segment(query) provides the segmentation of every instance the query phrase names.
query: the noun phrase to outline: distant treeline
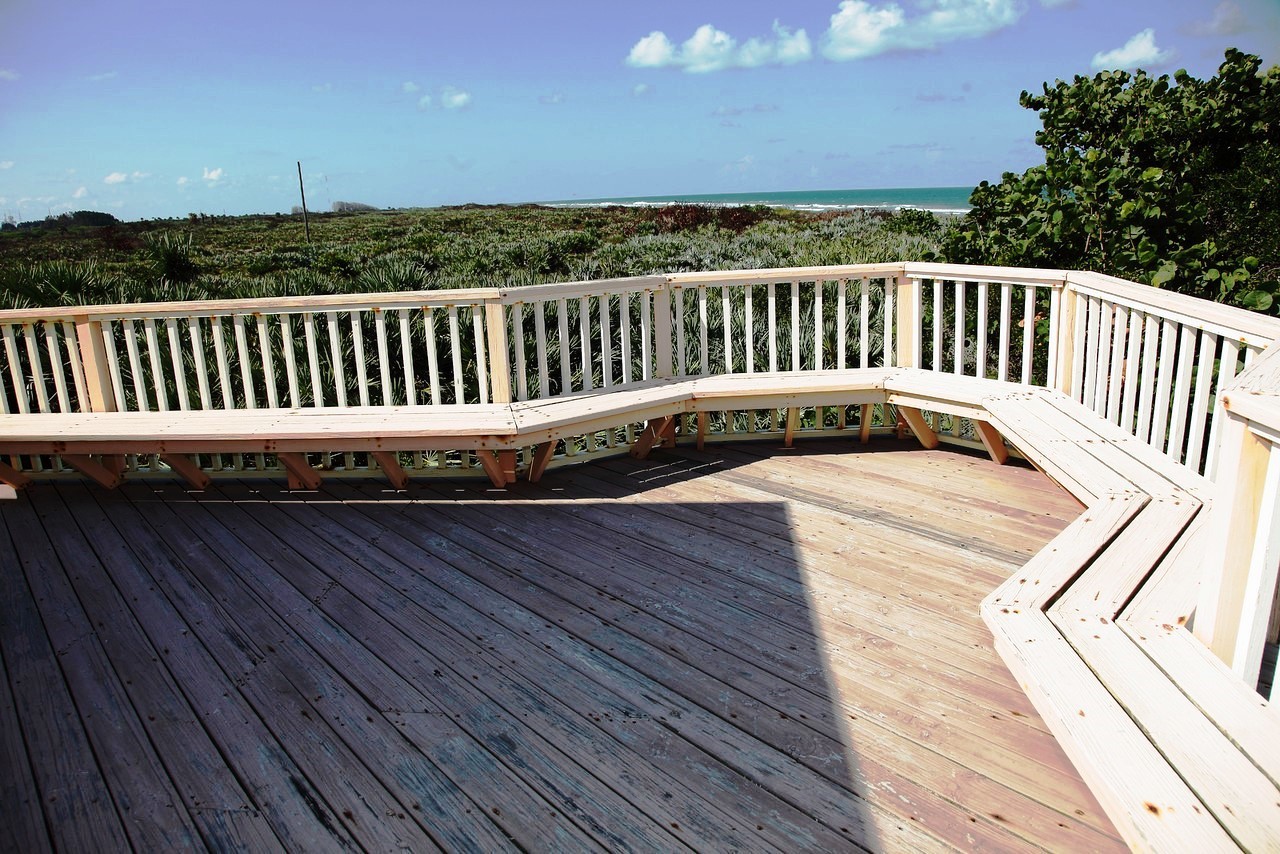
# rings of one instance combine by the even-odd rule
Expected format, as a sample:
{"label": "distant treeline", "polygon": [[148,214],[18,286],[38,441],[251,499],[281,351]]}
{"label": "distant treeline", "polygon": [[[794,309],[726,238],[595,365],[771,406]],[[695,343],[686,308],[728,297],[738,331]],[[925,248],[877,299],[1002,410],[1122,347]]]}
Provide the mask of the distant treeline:
{"label": "distant treeline", "polygon": [[2,230],[53,229],[71,227],[103,227],[118,224],[120,220],[108,213],[93,211],[76,211],[61,214],[56,216],[51,215],[42,220],[27,221],[16,223],[10,219],[6,219],[0,226]]}

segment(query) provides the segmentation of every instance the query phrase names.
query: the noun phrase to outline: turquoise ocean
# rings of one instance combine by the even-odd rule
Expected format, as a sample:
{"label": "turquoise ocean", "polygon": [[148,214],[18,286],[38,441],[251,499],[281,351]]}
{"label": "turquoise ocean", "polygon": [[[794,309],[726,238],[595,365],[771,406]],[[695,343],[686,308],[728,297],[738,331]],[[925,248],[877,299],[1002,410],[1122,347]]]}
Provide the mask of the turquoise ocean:
{"label": "turquoise ocean", "polygon": [[638,197],[614,197],[561,200],[542,203],[553,206],[600,206],[613,205],[643,207],[682,203],[731,206],[762,205],[812,211],[855,209],[871,209],[894,210],[902,208],[917,208],[943,213],[962,213],[970,209],[969,198],[973,187],[953,187],[823,190],[713,194],[680,194]]}

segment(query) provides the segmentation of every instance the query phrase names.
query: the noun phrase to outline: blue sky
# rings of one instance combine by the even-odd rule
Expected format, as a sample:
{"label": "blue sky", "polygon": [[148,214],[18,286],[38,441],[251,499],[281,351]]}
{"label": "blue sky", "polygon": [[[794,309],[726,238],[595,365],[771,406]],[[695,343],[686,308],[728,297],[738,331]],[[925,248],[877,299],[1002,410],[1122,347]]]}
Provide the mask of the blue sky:
{"label": "blue sky", "polygon": [[1280,3],[1275,0],[827,0],[616,3],[605,0],[448,2],[160,2],[152,0],[0,0],[0,215],[25,220],[77,209],[105,210],[125,219],[283,211],[297,203],[296,161],[303,161],[310,207],[323,210],[339,199],[389,207],[664,194],[969,185],[1038,163],[1035,115],[1017,106],[1020,90],[1114,66],[1211,76],[1230,45],[1280,62]]}

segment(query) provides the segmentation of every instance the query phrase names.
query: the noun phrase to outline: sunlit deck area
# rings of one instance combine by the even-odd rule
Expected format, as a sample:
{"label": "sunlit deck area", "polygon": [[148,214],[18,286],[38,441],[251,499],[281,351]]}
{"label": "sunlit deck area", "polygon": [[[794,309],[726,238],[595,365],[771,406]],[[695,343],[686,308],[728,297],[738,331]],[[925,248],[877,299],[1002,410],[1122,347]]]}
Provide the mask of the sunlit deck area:
{"label": "sunlit deck area", "polygon": [[35,484],[0,509],[0,572],[7,600],[0,628],[5,849],[338,848],[742,850],[1120,849],[1116,832],[993,647],[978,604],[1076,516],[1081,505],[1032,468],[881,436],[868,444],[820,438],[786,449],[770,441],[657,451],[645,462],[622,457],[555,469],[542,481],[495,491],[485,481],[420,480],[397,492],[380,479],[327,480],[321,492],[287,492],[281,479],[224,478],[200,493],[173,479],[133,479],[114,492],[77,478]]}

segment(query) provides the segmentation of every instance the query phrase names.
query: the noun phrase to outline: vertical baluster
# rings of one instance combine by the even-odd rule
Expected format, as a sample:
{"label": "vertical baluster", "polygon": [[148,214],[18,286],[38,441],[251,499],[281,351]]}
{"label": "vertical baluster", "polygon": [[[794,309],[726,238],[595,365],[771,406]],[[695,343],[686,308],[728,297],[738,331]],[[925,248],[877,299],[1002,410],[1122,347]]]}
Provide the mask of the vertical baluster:
{"label": "vertical baluster", "polygon": [[1136,309],[1130,312],[1129,321],[1128,340],[1125,367],[1123,373],[1123,391],[1120,418],[1120,426],[1127,432],[1134,433],[1134,419],[1140,368],[1141,340],[1143,321],[1143,314]]}
{"label": "vertical baluster", "polygon": [[1140,383],[1139,384],[1136,422],[1133,429],[1135,436],[1144,442],[1150,442],[1152,419],[1152,407],[1155,390],[1155,380],[1157,364],[1157,351],[1159,335],[1159,321],[1154,315],[1147,315],[1143,322]]}
{"label": "vertical baluster", "polygon": [[870,280],[864,276],[860,281],[859,341],[860,367],[867,369],[870,365],[870,345],[869,341],[870,323]]}
{"label": "vertical baluster", "polygon": [[32,385],[36,395],[39,411],[46,413],[50,411],[50,404],[43,365],[39,353],[34,323],[27,322],[22,325],[24,342],[30,368]]}
{"label": "vertical baluster", "polygon": [[1086,402],[1097,414],[1104,414],[1108,392],[1112,351],[1111,344],[1113,336],[1114,306],[1109,302],[1103,301],[1100,307],[1099,318],[1098,347],[1094,354],[1093,362],[1097,375],[1094,398],[1091,402]]}
{"label": "vertical baluster", "polygon": [[723,358],[724,362],[723,373],[734,373],[732,338],[732,315],[730,303],[730,289],[728,285],[723,285],[721,289],[722,330],[723,336]]}
{"label": "vertical baluster", "polygon": [[30,410],[25,380],[22,373],[16,341],[12,325],[6,323],[0,333],[3,338],[9,370],[15,397],[15,405],[19,414],[29,414]]}
{"label": "vertical baluster", "polygon": [[885,288],[883,326],[882,331],[884,346],[884,351],[882,355],[882,363],[884,367],[893,367],[896,363],[894,341],[894,324],[896,315],[895,306],[895,290],[894,279],[890,277],[885,277]]}
{"label": "vertical baluster", "polygon": [[778,369],[778,344],[776,298],[776,284],[770,281],[767,286],[767,317],[769,348],[769,371],[775,373]]}
{"label": "vertical baluster", "polygon": [[800,320],[800,290],[801,284],[799,280],[793,280],[790,287],[791,293],[790,335],[791,371],[799,371],[801,367]]}
{"label": "vertical baluster", "polygon": [[849,284],[849,279],[843,279],[836,282],[837,288],[837,368],[843,371],[846,367],[847,307],[847,292]]}
{"label": "vertical baluster", "polygon": [[349,312],[349,316],[357,380],[358,397],[361,406],[370,406],[370,401],[367,366],[363,338],[361,310],[354,309]]}
{"label": "vertical baluster", "polygon": [[1121,394],[1124,380],[1124,356],[1126,345],[1126,334],[1129,320],[1127,307],[1117,305],[1114,312],[1113,337],[1111,344],[1112,363],[1110,369],[1106,399],[1105,417],[1115,423],[1119,422]]}
{"label": "vertical baluster", "polygon": [[482,305],[474,305],[470,307],[476,358],[477,383],[480,403],[485,404],[489,403],[490,393],[488,359],[486,351],[486,339]]}
{"label": "vertical baluster", "polygon": [[631,293],[624,290],[619,295],[619,327],[621,350],[621,363],[622,381],[624,385],[630,384],[632,377],[631,318]]}
{"label": "vertical baluster", "polygon": [[458,404],[465,403],[460,325],[457,306],[449,305],[447,313],[447,324],[450,343],[451,363],[453,374],[454,398],[453,403]]}
{"label": "vertical baluster", "polygon": [[175,391],[179,411],[185,411],[190,409],[190,401],[180,345],[180,337],[178,319],[171,317],[166,320],[165,324],[171,368],[173,372]]}
{"label": "vertical baluster", "polygon": [[1085,375],[1080,400],[1083,405],[1092,407],[1096,392],[1098,373],[1099,348],[1101,337],[1101,319],[1102,304],[1098,297],[1088,297],[1087,336],[1087,356],[1082,353],[1078,358],[1085,359],[1084,368]]}
{"label": "vertical baluster", "polygon": [[430,393],[432,405],[440,405],[442,401],[442,394],[436,331],[435,332],[436,322],[433,307],[425,306],[422,310],[422,316],[427,352]]}
{"label": "vertical baluster", "polygon": [[[1222,348],[1219,373],[1215,384],[1217,390],[1226,389],[1237,374],[1240,352],[1240,342],[1225,336],[1222,340]],[[1204,473],[1206,477],[1216,481],[1217,458],[1221,424],[1219,419],[1220,409],[1216,406],[1211,414],[1210,438]]]}
{"label": "vertical baluster", "polygon": [[193,368],[201,401],[201,409],[208,410],[213,408],[211,391],[208,379],[204,349],[204,339],[200,319],[196,317],[189,317],[188,322],[188,332],[193,363]]}
{"label": "vertical baluster", "polygon": [[1178,325],[1172,321],[1167,319],[1162,322],[1161,333],[1161,344],[1155,398],[1153,402],[1153,421],[1149,444],[1163,451],[1166,445],[1170,412],[1170,402],[1176,360]]}
{"label": "vertical baluster", "polygon": [[1214,386],[1214,371],[1218,340],[1218,336],[1206,330],[1200,332],[1200,344],[1190,422],[1188,429],[1188,444],[1185,465],[1195,471],[1199,472],[1201,459],[1204,452],[1205,434],[1209,398]]}
{"label": "vertical baluster", "polygon": [[378,354],[379,378],[382,389],[382,405],[389,406],[395,403],[392,394],[391,367],[390,354],[386,324],[386,313],[376,306],[373,310],[375,325],[375,338]]}
{"label": "vertical baluster", "polygon": [[313,396],[312,407],[323,407],[325,403],[325,397],[321,380],[321,375],[319,361],[319,350],[315,326],[315,318],[313,313],[308,312],[303,315],[303,328],[310,382]]}
{"label": "vertical baluster", "polygon": [[678,355],[677,360],[678,375],[682,376],[687,375],[687,348],[685,310],[685,290],[676,286],[674,290],[676,313],[675,317]]}
{"label": "vertical baluster", "polygon": [[[753,285],[748,284],[743,287],[744,299],[744,365],[746,373],[754,373],[754,316],[752,299]],[[754,417],[749,413],[749,424],[754,425]]]}
{"label": "vertical baluster", "polygon": [[709,348],[707,295],[705,286],[699,285],[697,289],[698,322],[699,336],[699,356],[700,374],[706,376],[709,372]]}
{"label": "vertical baluster", "polygon": [[230,368],[227,356],[222,318],[216,315],[212,320],[212,332],[222,400],[222,408],[226,410],[235,409],[235,402],[231,387]]}
{"label": "vertical baluster", "polygon": [[257,399],[248,344],[247,321],[245,315],[233,315],[233,327],[247,409],[257,409]]}
{"label": "vertical baluster", "polygon": [[600,327],[600,350],[602,366],[602,379],[603,387],[607,389],[613,386],[613,348],[611,314],[610,304],[612,299],[609,294],[604,293],[597,296]]}
{"label": "vertical baluster", "polygon": [[527,400],[529,388],[527,373],[526,350],[526,344],[524,330],[524,317],[525,307],[524,303],[516,302],[511,305],[511,317],[512,333],[510,339],[515,355],[516,391],[517,399],[521,401]]}
{"label": "vertical baluster", "polygon": [[[823,308],[823,293],[825,282],[819,279],[814,282],[814,370],[823,370],[824,362],[824,356],[823,352],[825,342]],[[821,428],[821,423],[817,423],[816,427]],[[819,411],[819,422],[821,420]]]}
{"label": "vertical baluster", "polygon": [[1011,305],[1011,284],[1002,282],[1000,293],[998,358],[997,373],[997,379],[1007,381],[1009,377],[1010,343],[1012,322]]}
{"label": "vertical baluster", "polygon": [[637,294],[639,301],[641,329],[641,379],[647,380],[653,376],[653,371],[651,367],[651,354],[650,343],[654,334],[651,330],[651,292],[646,289]]}
{"label": "vertical baluster", "polygon": [[559,339],[559,349],[561,380],[560,394],[570,394],[573,390],[570,358],[571,344],[568,321],[567,302],[566,298],[558,298],[557,303],[557,328]]}
{"label": "vertical baluster", "polygon": [[1062,291],[1058,288],[1049,288],[1050,299],[1049,333],[1047,361],[1046,386],[1053,388],[1058,384],[1059,371],[1058,367],[1059,355],[1058,351],[1060,314]]}
{"label": "vertical baluster", "polygon": [[46,352],[49,360],[51,377],[54,385],[55,397],[57,404],[57,412],[72,412],[71,403],[69,398],[65,371],[63,365],[62,349],[58,339],[58,323],[54,321],[48,321],[43,324],[43,334]]}
{"label": "vertical baluster", "polygon": [[1179,352],[1173,397],[1173,405],[1170,417],[1170,438],[1166,453],[1176,461],[1182,462],[1184,458],[1183,448],[1186,435],[1191,386],[1196,353],[1197,331],[1184,325],[1179,331]]}
{"label": "vertical baluster", "polygon": [[1085,372],[1085,343],[1086,345],[1089,311],[1089,301],[1084,295],[1074,292],[1069,298],[1075,299],[1072,333],[1072,363],[1070,367],[1070,382],[1071,396],[1078,401],[1083,401],[1085,397],[1083,388]]}
{"label": "vertical baluster", "polygon": [[337,311],[330,311],[326,313],[331,362],[333,369],[337,406],[345,408],[347,404],[347,392],[345,374],[345,361],[340,339],[340,329]]}
{"label": "vertical baluster", "polygon": [[1035,303],[1036,299],[1035,288],[1027,284],[1024,288],[1024,304],[1022,362],[1021,382],[1025,385],[1031,384],[1033,371],[1033,346],[1035,339]]}
{"label": "vertical baluster", "polygon": [[[954,323],[953,362],[953,374],[964,375],[965,355],[966,288],[966,282],[957,278],[954,282],[954,299],[953,303]],[[953,420],[958,422],[958,418]]]}
{"label": "vertical baluster", "polygon": [[145,377],[138,344],[135,322],[129,319],[122,319],[121,324],[125,335],[126,351],[130,366],[132,383],[139,411],[150,411],[149,399],[145,385]]}
{"label": "vertical baluster", "polygon": [[413,362],[413,355],[411,321],[411,310],[406,307],[398,310],[398,323],[405,388],[406,404],[415,406],[421,403],[417,394],[415,370]]}
{"label": "vertical baluster", "polygon": [[[84,369],[80,356],[77,331],[74,323],[70,321],[62,321],[63,341],[66,348],[67,360],[70,363],[77,404],[76,408],[69,408],[63,411],[90,411],[89,397]],[[4,392],[0,382],[0,406],[3,406]]]}
{"label": "vertical baluster", "polygon": [[168,411],[168,397],[165,379],[162,368],[161,349],[158,342],[158,335],[155,320],[147,317],[144,322],[144,330],[146,339],[149,363],[151,370],[151,384],[154,389],[157,405],[159,411]]}
{"label": "vertical baluster", "polygon": [[287,388],[290,406],[295,409],[301,407],[301,391],[298,374],[293,327],[292,315],[283,313],[278,316],[278,326],[280,331],[281,347],[285,363]]}
{"label": "vertical baluster", "polygon": [[933,279],[932,294],[933,301],[932,338],[933,345],[932,360],[932,370],[941,372],[944,347],[943,338],[943,331],[945,322],[943,284],[942,279]]}
{"label": "vertical baluster", "polygon": [[976,287],[977,299],[975,371],[975,376],[985,378],[986,374],[988,352],[988,311],[989,289],[987,282],[979,282]]}
{"label": "vertical baluster", "polygon": [[535,336],[538,378],[539,398],[544,399],[549,396],[549,374],[545,309],[545,301],[540,300],[534,304]]}
{"label": "vertical baluster", "polygon": [[579,299],[580,343],[583,390],[589,391],[594,387],[592,342],[590,331],[590,297],[586,296]]}
{"label": "vertical baluster", "polygon": [[259,344],[260,357],[262,365],[267,403],[268,407],[274,409],[279,408],[279,401],[271,342],[267,318],[263,313],[255,313],[255,322]]}

